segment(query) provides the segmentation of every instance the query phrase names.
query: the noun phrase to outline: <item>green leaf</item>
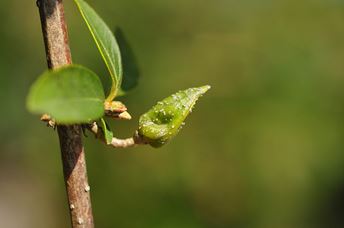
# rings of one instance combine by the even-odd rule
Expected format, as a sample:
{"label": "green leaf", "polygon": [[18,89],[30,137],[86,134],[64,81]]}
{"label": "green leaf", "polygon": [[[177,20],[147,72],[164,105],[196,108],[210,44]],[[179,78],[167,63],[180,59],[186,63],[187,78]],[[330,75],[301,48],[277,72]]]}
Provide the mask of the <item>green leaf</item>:
{"label": "green leaf", "polygon": [[121,87],[118,96],[120,96],[124,95],[132,89],[137,86],[139,77],[140,77],[140,73],[136,57],[133,50],[125,36],[122,30],[118,26],[115,30],[115,36],[116,38],[121,51],[122,62],[123,66],[123,77]]}
{"label": "green leaf", "polygon": [[165,144],[173,138],[177,134],[184,124],[184,121],[188,115],[191,111],[199,97],[203,95],[206,91],[210,89],[209,85],[196,88],[190,88],[186,90],[178,92],[170,96],[159,102],[146,113],[141,116],[139,122],[139,128],[138,132],[141,137],[153,147],[159,147]]}
{"label": "green leaf", "polygon": [[66,124],[87,123],[93,120],[98,119],[104,115],[104,93],[102,85],[97,75],[88,69],[81,66],[74,65],[70,65],[51,71],[47,71],[41,75],[31,87],[27,100],[27,106],[28,110],[34,113],[41,114],[46,113],[52,116],[58,124]]}
{"label": "green leaf", "polygon": [[104,119],[105,118],[101,118],[101,128],[104,138],[105,141],[107,145],[111,144],[113,136],[113,133]]}
{"label": "green leaf", "polygon": [[122,64],[120,50],[116,40],[114,36],[111,31],[106,24],[101,18],[85,1],[81,0],[74,0],[77,5],[80,12],[89,29],[90,32],[97,46],[106,65],[111,77],[112,83],[111,89],[106,101],[110,102],[114,99],[118,92],[121,85],[122,77]]}

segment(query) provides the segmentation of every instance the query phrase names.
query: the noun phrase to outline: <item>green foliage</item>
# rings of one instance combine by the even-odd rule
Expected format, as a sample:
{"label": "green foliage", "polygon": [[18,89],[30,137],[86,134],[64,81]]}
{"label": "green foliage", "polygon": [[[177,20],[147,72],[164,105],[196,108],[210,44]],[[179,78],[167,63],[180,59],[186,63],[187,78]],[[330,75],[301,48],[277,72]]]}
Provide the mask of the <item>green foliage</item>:
{"label": "green foliage", "polygon": [[[43,73],[33,85],[30,91],[27,102],[28,108],[31,112],[41,114],[46,113],[52,116],[58,124],[71,124],[88,123],[98,120],[103,139],[108,145],[112,142],[113,134],[104,119],[104,115],[111,116],[119,116],[122,112],[127,111],[125,105],[120,102],[112,100],[118,95],[123,95],[129,90],[136,86],[139,75],[135,57],[120,28],[116,30],[116,35],[119,39],[120,45],[123,49],[123,54],[126,70],[124,71],[125,79],[122,86],[122,73],[123,75],[121,55],[116,39],[109,28],[93,9],[83,0],[74,0],[77,5],[79,10],[91,33],[111,76],[112,82],[110,94],[105,100],[104,91],[98,76],[90,70],[80,66],[72,65]],[[211,86],[205,86],[197,88],[192,88],[176,93],[160,102],[145,114],[140,117],[138,134],[147,142],[154,147],[160,147],[172,139],[179,131],[198,98],[208,90]]]}
{"label": "green foliage", "polygon": [[210,86],[204,86],[197,88],[190,88],[186,90],[178,92],[168,97],[163,100],[158,102],[155,106],[146,113],[141,116],[139,122],[139,135],[143,137],[151,146],[156,147],[160,147],[169,141],[177,134],[184,124],[184,121],[188,115],[191,111],[199,97],[201,96],[210,89]]}
{"label": "green foliage", "polygon": [[79,10],[91,33],[105,63],[110,74],[112,82],[111,91],[106,100],[110,102],[115,98],[120,88],[123,74],[121,56],[119,47],[115,38],[110,29],[97,13],[83,0],[75,0]]}
{"label": "green foliage", "polygon": [[39,114],[48,113],[55,119],[57,123],[65,124],[86,123],[98,119],[103,116],[104,112],[103,101],[104,103],[104,94],[102,85],[97,75],[91,71],[81,66],[74,65],[70,65],[53,71],[47,71],[41,75],[31,88],[27,101],[27,107],[31,112]]}

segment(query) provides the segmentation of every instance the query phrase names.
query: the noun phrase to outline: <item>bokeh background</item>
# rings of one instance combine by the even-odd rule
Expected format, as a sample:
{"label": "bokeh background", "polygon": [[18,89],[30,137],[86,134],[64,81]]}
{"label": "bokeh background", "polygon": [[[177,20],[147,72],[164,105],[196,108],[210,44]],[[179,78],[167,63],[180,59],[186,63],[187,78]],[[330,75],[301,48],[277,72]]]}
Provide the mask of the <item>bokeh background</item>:
{"label": "bokeh background", "polygon": [[[85,143],[95,220],[97,227],[150,228],[249,228],[344,227],[344,221],[344,26],[344,2],[340,0],[241,0],[216,0],[212,1],[188,0],[160,1],[90,0],[88,1],[112,28],[120,26],[133,49],[141,72],[138,86],[127,96],[122,98],[134,118],[128,122],[113,122],[112,127],[119,137],[129,137],[136,128],[139,116],[159,100],[180,89],[208,84],[213,88],[198,103],[186,126],[171,143],[158,150],[146,146],[125,150],[108,148],[91,137],[84,139]],[[0,128],[0,228],[58,228],[70,226],[57,135],[25,109],[25,98],[31,83],[47,68],[38,13],[34,0],[0,1],[0,93],[1,97]],[[72,0],[64,0],[74,62],[86,65],[106,79],[108,73]]]}

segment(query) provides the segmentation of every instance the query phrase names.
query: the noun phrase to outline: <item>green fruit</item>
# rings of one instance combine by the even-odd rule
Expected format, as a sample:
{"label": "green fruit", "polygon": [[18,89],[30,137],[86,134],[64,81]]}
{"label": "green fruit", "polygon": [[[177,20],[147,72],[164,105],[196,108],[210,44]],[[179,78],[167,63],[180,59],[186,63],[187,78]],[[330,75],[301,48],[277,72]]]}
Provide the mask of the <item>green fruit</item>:
{"label": "green fruit", "polygon": [[199,97],[201,96],[210,89],[209,85],[196,88],[190,88],[186,90],[178,92],[170,96],[159,102],[146,113],[141,116],[139,122],[139,131],[138,129],[139,136],[143,138],[149,144],[154,147],[160,147],[168,142],[177,134],[184,124],[184,121],[188,115],[191,111]]}

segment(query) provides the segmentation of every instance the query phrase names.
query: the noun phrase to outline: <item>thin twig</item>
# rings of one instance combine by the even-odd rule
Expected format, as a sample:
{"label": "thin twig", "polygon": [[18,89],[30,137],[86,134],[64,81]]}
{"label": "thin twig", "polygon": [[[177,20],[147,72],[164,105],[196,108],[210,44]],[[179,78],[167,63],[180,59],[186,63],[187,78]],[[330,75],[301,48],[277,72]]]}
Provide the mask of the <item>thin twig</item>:
{"label": "thin twig", "polygon": [[[134,136],[129,138],[124,139],[120,139],[115,137],[113,137],[110,144],[107,145],[117,148],[123,148],[134,147],[140,145],[144,145],[148,143],[136,132],[135,132]],[[93,123],[89,125],[85,125],[86,128],[95,135],[96,138],[99,139],[105,143],[106,143],[105,137],[102,129],[98,126],[96,122],[93,122]]]}
{"label": "thin twig", "polygon": [[[63,167],[64,176],[68,198],[70,212],[72,225],[73,228],[77,227],[90,228],[94,227],[90,195],[90,188],[88,182],[84,150],[82,142],[81,126],[77,125],[65,126],[59,125],[57,126],[60,143]],[[48,65],[50,69],[58,68],[64,65],[72,63],[70,50],[68,42],[67,28],[64,16],[64,12],[62,0],[37,0],[37,5],[39,9]]]}

